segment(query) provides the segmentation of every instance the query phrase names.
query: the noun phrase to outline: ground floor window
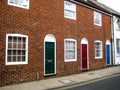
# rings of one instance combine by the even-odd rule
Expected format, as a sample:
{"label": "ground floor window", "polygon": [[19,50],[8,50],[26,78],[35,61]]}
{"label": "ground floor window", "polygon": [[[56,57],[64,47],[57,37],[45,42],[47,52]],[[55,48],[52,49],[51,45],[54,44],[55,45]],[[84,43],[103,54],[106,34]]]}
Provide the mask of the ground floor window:
{"label": "ground floor window", "polygon": [[95,50],[95,58],[97,59],[98,58],[102,58],[102,42],[100,41],[95,41],[94,44],[95,48],[94,46]]}
{"label": "ground floor window", "polygon": [[117,54],[120,55],[120,39],[117,39],[116,42],[116,46]]}
{"label": "ground floor window", "polygon": [[28,54],[28,36],[19,34],[7,34],[6,37],[6,65],[12,65],[23,64],[27,64],[28,60],[28,56],[27,58]]}
{"label": "ground floor window", "polygon": [[72,61],[76,61],[76,51],[77,53],[76,48],[76,40],[72,39],[65,39],[65,62]]}

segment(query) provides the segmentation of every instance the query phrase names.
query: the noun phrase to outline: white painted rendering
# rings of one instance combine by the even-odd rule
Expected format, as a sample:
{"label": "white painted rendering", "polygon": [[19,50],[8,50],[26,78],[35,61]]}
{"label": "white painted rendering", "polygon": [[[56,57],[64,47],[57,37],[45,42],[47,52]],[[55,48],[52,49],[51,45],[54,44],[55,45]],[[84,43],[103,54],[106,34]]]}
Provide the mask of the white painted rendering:
{"label": "white painted rendering", "polygon": [[113,33],[112,31],[113,35],[113,41],[114,39],[113,46],[113,64],[116,65],[120,65],[120,55],[118,54],[117,54],[116,41],[118,39],[120,39],[120,30],[119,30],[117,25],[118,17],[114,16],[113,17]]}

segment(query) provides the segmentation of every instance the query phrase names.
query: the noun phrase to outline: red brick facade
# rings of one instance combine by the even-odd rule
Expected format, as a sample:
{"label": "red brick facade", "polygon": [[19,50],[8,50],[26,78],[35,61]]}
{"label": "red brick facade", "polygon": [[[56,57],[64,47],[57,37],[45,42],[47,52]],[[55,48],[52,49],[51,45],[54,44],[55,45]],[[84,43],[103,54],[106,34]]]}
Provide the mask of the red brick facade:
{"label": "red brick facade", "polygon": [[[102,13],[102,26],[98,26],[94,25],[93,17],[94,15],[93,14],[94,10],[83,6],[78,4],[76,4],[77,19],[75,20],[64,18],[64,0],[30,0],[30,7],[29,9],[25,9],[12,6],[11,6],[7,4],[7,0],[0,0],[0,86],[19,83],[22,82],[35,80],[40,79],[38,80],[45,78],[44,73],[44,39],[47,34],[53,34],[56,39],[56,75],[54,76],[61,76],[80,72],[81,70],[81,42],[82,38],[86,38],[88,39],[89,51],[89,69],[92,70],[106,67],[106,63],[105,46],[106,40],[111,40],[111,18],[109,15]],[[19,34],[27,35],[28,37],[28,64],[22,65],[6,65],[5,63],[6,49],[6,34],[16,34],[14,33]],[[66,38],[71,38],[76,40],[77,42],[77,61],[73,62],[64,62],[64,39],[68,39]],[[96,40],[100,40],[102,41],[103,51],[103,58],[101,59],[97,59],[96,61],[94,54],[94,41]]]}

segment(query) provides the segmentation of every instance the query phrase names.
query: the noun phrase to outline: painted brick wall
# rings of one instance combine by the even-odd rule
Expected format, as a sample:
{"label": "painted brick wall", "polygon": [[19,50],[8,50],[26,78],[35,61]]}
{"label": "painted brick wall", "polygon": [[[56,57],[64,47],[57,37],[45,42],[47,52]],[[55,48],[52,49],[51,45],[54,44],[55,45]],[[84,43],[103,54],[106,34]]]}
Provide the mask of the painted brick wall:
{"label": "painted brick wall", "polygon": [[[30,0],[30,9],[24,9],[7,5],[7,0],[0,0],[0,86],[19,83],[29,81],[46,78],[45,76],[44,78],[44,39],[47,34],[51,34],[55,36],[56,40],[56,76],[69,75],[67,74],[78,73],[81,71],[81,47],[80,43],[82,38],[87,38],[89,43],[89,62],[90,70],[102,68],[105,68],[105,44],[106,40],[111,40],[111,31],[110,16],[103,14],[102,15],[102,27],[96,26],[94,25],[93,20],[93,10],[89,9],[77,4],[77,20],[73,20],[65,18],[64,17],[64,0],[34,0]],[[6,66],[5,63],[5,53],[6,47],[5,49],[6,41],[6,34],[11,34],[10,33],[15,34],[13,33],[28,35],[28,64],[26,65],[14,65]],[[64,39],[68,39],[66,38],[71,38],[77,40],[77,61],[73,62],[64,62]],[[101,40],[103,45],[103,58],[99,60],[96,60],[94,56],[94,41],[96,40]]]}

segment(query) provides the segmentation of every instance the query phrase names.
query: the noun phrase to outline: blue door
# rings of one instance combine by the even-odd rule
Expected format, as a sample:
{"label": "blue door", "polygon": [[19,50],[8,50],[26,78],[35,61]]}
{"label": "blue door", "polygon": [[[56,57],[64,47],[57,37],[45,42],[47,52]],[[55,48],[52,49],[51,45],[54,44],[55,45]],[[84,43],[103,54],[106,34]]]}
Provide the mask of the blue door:
{"label": "blue door", "polygon": [[111,65],[111,61],[110,58],[111,60],[110,55],[110,45],[106,45],[106,64],[107,66]]}

